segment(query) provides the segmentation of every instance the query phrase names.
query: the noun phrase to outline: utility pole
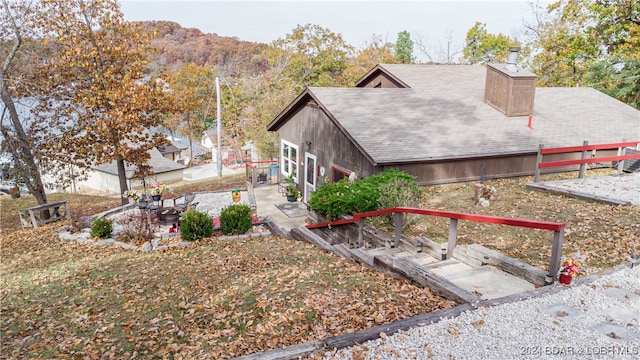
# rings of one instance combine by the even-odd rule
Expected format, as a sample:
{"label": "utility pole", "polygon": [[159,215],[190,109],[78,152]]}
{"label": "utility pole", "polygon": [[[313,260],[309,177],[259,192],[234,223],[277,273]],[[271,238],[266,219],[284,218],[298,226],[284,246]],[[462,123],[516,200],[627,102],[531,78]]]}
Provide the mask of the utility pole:
{"label": "utility pole", "polygon": [[221,141],[221,117],[220,94],[220,89],[219,78],[220,77],[216,76],[215,81],[216,88],[217,108],[217,117],[216,121],[217,127],[217,144],[218,148],[217,157],[217,165],[218,177],[222,179],[222,155],[221,150],[222,152]]}

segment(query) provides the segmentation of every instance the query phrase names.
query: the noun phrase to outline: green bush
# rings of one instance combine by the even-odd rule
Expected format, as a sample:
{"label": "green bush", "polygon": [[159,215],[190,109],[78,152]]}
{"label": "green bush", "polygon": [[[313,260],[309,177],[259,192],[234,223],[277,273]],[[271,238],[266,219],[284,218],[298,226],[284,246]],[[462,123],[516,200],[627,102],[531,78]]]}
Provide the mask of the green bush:
{"label": "green bush", "polygon": [[182,239],[189,241],[195,241],[212,235],[213,231],[213,223],[211,218],[205,213],[200,212],[196,210],[187,210],[181,217],[180,222],[180,231]]}
{"label": "green bush", "polygon": [[252,227],[252,219],[251,210],[249,206],[245,204],[234,204],[223,209],[220,216],[220,221],[221,231],[225,234],[244,234]]}
{"label": "green bush", "polygon": [[98,238],[102,239],[111,237],[111,234],[113,229],[111,220],[104,217],[100,217],[96,219],[91,223],[90,232],[90,236],[93,238]]}
{"label": "green bush", "polygon": [[[397,207],[419,207],[423,191],[422,187],[416,183],[412,178],[411,180],[404,178],[395,178],[380,186],[380,195],[378,201],[379,209],[383,209]],[[408,228],[416,217],[416,214],[404,214],[402,224],[403,230]],[[394,215],[391,214],[386,215],[386,219],[389,225],[394,225]]]}
{"label": "green bush", "polygon": [[384,172],[351,182],[346,178],[332,184],[327,184],[322,186],[312,193],[309,205],[311,209],[325,216],[331,221],[340,215],[353,215],[353,214],[381,209],[379,202],[382,190],[385,184],[390,184],[399,181],[413,182],[416,186],[414,177],[397,169],[391,169]]}

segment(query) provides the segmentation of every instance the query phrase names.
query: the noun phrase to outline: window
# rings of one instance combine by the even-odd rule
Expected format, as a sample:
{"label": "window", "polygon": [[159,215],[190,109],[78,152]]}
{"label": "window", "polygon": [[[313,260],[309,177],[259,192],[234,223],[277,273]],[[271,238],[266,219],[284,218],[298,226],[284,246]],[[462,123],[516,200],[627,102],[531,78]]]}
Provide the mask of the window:
{"label": "window", "polygon": [[334,183],[340,181],[341,179],[349,177],[350,173],[349,171],[343,170],[338,168],[334,166],[331,167],[332,179],[332,183]]}
{"label": "window", "polygon": [[294,174],[294,179],[297,184],[298,181],[298,174],[297,170],[298,166],[298,146],[295,145],[284,140],[281,140],[281,164],[282,174],[288,177],[292,174]]}

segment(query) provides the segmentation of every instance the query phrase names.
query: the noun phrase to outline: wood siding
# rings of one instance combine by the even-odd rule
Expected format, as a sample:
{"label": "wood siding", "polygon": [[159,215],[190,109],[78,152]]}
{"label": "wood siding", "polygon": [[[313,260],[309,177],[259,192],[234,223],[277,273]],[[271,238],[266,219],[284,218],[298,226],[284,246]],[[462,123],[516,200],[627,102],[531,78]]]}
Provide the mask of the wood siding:
{"label": "wood siding", "polygon": [[406,88],[404,86],[384,73],[378,73],[370,79],[365,82],[361,83],[358,87],[367,88]]}
{"label": "wood siding", "polygon": [[[317,166],[325,168],[325,175],[316,179],[316,184],[321,185],[325,183],[325,177],[330,183],[331,177],[331,167],[336,166],[342,169],[356,172],[360,176],[370,175],[376,171],[371,163],[360,151],[339,129],[323,111],[314,105],[309,105],[302,108],[283,125],[278,131],[280,138],[294,144],[299,147],[299,167],[304,168],[303,164],[305,151],[317,156]],[[304,144],[306,140],[312,143],[307,151]],[[299,180],[301,190],[304,179]]]}

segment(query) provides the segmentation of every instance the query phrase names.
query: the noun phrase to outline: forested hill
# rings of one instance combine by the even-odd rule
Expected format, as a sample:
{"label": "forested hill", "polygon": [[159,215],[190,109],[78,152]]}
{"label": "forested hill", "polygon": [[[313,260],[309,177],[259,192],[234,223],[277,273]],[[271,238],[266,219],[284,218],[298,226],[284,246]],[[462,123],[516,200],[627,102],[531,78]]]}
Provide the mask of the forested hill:
{"label": "forested hill", "polygon": [[169,21],[147,21],[142,23],[144,30],[155,32],[153,43],[158,50],[150,64],[151,70],[174,70],[190,63],[194,63],[200,66],[208,65],[217,67],[226,74],[233,74],[246,73],[253,74],[265,72],[267,65],[266,59],[262,54],[268,45],[240,40],[234,37],[223,37],[216,34],[206,34],[195,28],[185,28],[177,23]]}

